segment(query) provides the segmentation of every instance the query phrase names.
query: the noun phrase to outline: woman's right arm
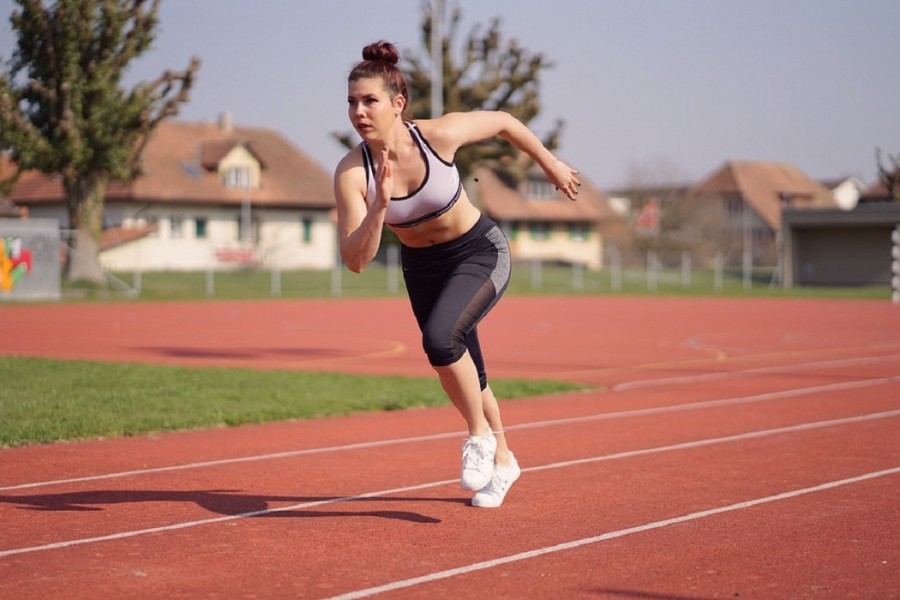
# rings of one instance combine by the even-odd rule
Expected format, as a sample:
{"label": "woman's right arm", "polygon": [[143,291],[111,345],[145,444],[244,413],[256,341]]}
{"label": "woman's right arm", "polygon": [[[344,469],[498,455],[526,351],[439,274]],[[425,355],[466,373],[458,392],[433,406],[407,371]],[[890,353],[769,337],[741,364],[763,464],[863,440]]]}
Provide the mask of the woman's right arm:
{"label": "woman's right arm", "polygon": [[352,272],[360,273],[374,259],[379,247],[387,204],[377,199],[368,207],[365,200],[365,172],[358,152],[351,152],[343,158],[336,169],[334,177],[334,190],[337,208],[339,241],[341,257]]}

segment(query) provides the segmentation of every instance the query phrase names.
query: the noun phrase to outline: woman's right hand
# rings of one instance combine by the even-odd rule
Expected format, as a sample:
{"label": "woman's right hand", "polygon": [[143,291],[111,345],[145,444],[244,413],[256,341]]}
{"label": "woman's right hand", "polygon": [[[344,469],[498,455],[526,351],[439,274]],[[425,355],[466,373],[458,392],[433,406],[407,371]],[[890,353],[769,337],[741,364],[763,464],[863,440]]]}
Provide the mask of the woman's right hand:
{"label": "woman's right hand", "polygon": [[381,158],[379,168],[376,177],[377,195],[376,202],[377,208],[386,208],[391,199],[394,187],[393,172],[393,168],[389,158],[389,150],[386,148],[381,151]]}
{"label": "woman's right hand", "polygon": [[569,166],[557,158],[545,172],[552,183],[571,200],[576,201],[581,183],[578,177],[578,171]]}

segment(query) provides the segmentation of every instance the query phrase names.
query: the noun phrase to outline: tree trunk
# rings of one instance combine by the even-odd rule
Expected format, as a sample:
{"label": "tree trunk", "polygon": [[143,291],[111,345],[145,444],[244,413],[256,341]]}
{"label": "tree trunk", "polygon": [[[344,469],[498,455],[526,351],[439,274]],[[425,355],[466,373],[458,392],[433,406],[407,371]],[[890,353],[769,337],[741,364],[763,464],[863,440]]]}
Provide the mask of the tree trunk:
{"label": "tree trunk", "polygon": [[103,223],[104,198],[108,183],[106,176],[91,175],[74,181],[63,181],[68,203],[70,227],[74,232],[67,255],[64,273],[67,280],[72,281],[81,280],[100,284],[105,282],[105,273],[99,263],[100,239]]}

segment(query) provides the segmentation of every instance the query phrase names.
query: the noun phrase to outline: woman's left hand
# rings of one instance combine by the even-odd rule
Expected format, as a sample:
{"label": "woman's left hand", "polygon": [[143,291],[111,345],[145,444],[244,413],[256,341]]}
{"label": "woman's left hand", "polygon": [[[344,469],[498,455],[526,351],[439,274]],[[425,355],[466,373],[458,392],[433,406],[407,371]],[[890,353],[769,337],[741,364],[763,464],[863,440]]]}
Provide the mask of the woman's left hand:
{"label": "woman's left hand", "polygon": [[562,191],[570,200],[576,201],[581,183],[577,176],[579,172],[557,159],[547,172],[548,178],[553,182],[557,189]]}

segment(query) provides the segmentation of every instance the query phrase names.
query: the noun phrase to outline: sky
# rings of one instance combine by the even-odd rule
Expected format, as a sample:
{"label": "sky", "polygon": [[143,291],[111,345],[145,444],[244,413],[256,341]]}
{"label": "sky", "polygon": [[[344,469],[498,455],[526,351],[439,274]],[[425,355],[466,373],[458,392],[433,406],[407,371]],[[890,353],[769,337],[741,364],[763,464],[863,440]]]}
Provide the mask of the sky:
{"label": "sky", "polygon": [[[530,52],[543,54],[554,65],[540,77],[541,114],[528,125],[539,135],[547,134],[558,119],[565,123],[557,155],[603,191],[639,183],[690,182],[704,178],[729,160],[763,160],[791,163],[818,180],[856,175],[869,185],[877,179],[876,148],[886,155],[900,155],[900,79],[895,75],[900,51],[900,2],[895,0],[444,0],[446,6],[462,8],[462,34],[498,16],[504,40],[515,39]],[[424,0],[163,0],[156,44],[131,64],[124,85],[153,80],[166,69],[184,70],[194,55],[203,60],[189,103],[182,107],[178,120],[216,121],[223,112],[230,112],[236,125],[276,129],[330,173],[345,151],[330,134],[350,131],[346,107],[346,77],[367,43],[382,39],[395,43],[403,54],[425,55],[420,29]],[[5,64],[16,45],[8,17],[17,6],[12,0],[0,0],[0,56]]]}

